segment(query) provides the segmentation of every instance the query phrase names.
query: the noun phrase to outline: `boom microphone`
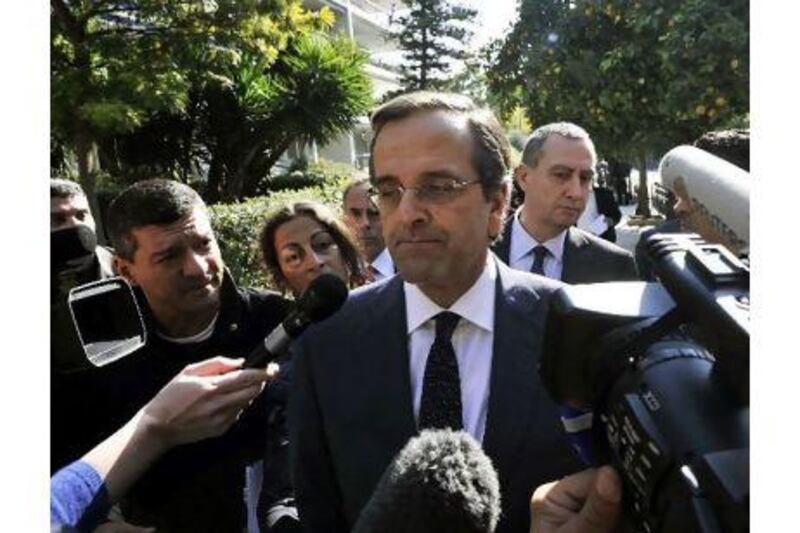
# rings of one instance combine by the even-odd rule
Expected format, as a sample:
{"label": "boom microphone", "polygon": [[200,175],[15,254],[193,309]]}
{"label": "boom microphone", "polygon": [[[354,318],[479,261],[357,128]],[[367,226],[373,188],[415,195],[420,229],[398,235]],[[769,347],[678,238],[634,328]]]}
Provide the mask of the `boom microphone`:
{"label": "boom microphone", "polygon": [[739,250],[749,248],[749,208],[750,186],[749,173],[734,165],[699,148],[686,145],[671,149],[663,158],[659,167],[662,184],[674,192],[688,195],[696,209],[709,221],[722,236]]}
{"label": "boom microphone", "polygon": [[263,367],[276,356],[284,352],[292,340],[297,337],[312,323],[324,320],[337,311],[344,303],[348,294],[348,290],[344,282],[336,275],[329,273],[324,273],[313,280],[297,301],[295,308],[251,353],[244,364],[245,368]]}
{"label": "boom microphone", "polygon": [[369,501],[362,511],[351,533],[490,533],[494,531],[500,516],[500,494],[498,477],[490,461],[473,438],[464,431],[440,430],[426,430],[408,442],[385,471]]}

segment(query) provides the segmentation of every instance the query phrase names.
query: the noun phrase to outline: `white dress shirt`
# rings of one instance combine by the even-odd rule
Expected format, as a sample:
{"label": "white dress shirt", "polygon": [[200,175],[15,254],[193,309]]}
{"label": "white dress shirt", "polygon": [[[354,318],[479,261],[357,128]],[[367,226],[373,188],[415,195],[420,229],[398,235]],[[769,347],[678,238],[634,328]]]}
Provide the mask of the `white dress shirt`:
{"label": "white dress shirt", "polygon": [[451,340],[457,359],[461,390],[463,428],[479,442],[483,439],[487,416],[493,345],[497,267],[490,253],[483,271],[474,284],[448,309],[443,309],[427,297],[417,286],[404,282],[407,316],[407,332],[409,336],[410,373],[414,416],[418,422],[425,369],[429,352],[435,338],[435,315],[448,310],[462,317],[455,330]]}
{"label": "white dress shirt", "polygon": [[530,235],[522,225],[519,219],[519,211],[513,216],[509,253],[509,266],[517,270],[530,271],[534,260],[533,249],[541,244],[550,252],[545,257],[543,266],[544,276],[553,279],[560,280],[562,276],[564,244],[567,230],[564,230],[548,241],[540,243]]}
{"label": "white dress shirt", "polygon": [[380,281],[386,278],[391,277],[395,274],[395,268],[393,260],[389,253],[388,248],[384,248],[372,262],[368,265],[375,281]]}

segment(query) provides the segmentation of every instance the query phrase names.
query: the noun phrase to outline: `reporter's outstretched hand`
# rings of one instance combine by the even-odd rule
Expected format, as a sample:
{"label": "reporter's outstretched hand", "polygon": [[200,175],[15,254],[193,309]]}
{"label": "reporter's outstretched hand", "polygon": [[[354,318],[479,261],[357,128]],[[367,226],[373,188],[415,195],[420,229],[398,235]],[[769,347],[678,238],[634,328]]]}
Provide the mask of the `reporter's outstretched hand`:
{"label": "reporter's outstretched hand", "polygon": [[[171,447],[221,435],[236,421],[244,409],[263,389],[266,382],[278,374],[278,366],[273,363],[265,369],[240,369],[245,360],[218,357],[187,366],[166,385],[127,423],[85,455],[81,460],[90,466],[105,484],[95,487],[86,486],[81,498],[76,499],[71,492],[76,483],[58,482],[51,486],[51,523],[73,526],[83,520],[90,509],[102,509],[101,517],[113,503],[119,500],[154,461]],[[108,523],[102,531],[134,532],[148,530],[124,523]],[[65,476],[69,480],[76,462],[58,472],[54,477]],[[103,486],[106,491],[106,497],[98,497]]]}
{"label": "reporter's outstretched hand", "polygon": [[591,468],[537,488],[531,500],[531,510],[532,516],[531,533],[609,533],[614,531],[620,515],[622,492],[621,480],[615,470],[608,466],[604,466],[597,469]]}
{"label": "reporter's outstretched hand", "polygon": [[239,417],[242,412],[263,389],[266,381],[277,375],[277,365],[271,365],[266,369],[240,369],[245,360],[217,357],[184,367],[142,410],[142,421],[150,427],[168,447],[223,435]]}

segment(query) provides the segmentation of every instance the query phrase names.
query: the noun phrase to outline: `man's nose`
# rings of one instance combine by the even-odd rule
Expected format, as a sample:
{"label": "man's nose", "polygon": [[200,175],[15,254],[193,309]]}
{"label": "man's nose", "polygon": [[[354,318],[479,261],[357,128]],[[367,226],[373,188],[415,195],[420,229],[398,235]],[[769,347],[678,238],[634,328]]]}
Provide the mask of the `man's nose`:
{"label": "man's nose", "polygon": [[566,186],[566,195],[570,198],[576,199],[580,198],[586,194],[587,190],[582,183],[578,174],[574,174],[569,180]]}
{"label": "man's nose", "polygon": [[399,216],[401,221],[406,225],[410,226],[418,222],[425,221],[427,216],[425,207],[418,199],[416,189],[407,189],[403,191],[395,212],[395,215]]}
{"label": "man's nose", "polygon": [[208,262],[204,256],[195,252],[189,252],[184,262],[183,268],[185,276],[189,277],[206,276],[209,268]]}
{"label": "man's nose", "polygon": [[66,215],[62,222],[59,226],[59,229],[75,227],[83,223],[78,219],[77,215]]}

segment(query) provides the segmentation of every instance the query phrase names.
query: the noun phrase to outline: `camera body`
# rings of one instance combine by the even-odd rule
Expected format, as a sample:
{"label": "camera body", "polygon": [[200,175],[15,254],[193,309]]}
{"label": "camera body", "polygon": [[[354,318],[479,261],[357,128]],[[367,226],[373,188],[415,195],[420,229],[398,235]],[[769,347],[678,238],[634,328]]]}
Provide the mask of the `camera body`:
{"label": "camera body", "polygon": [[588,453],[596,464],[611,463],[621,472],[625,486],[626,505],[640,531],[748,531],[749,516],[749,268],[722,246],[708,244],[694,234],[655,234],[645,244],[661,283],[628,282],[569,286],[560,290],[554,299],[545,330],[545,349],[540,371],[549,393],[558,403],[583,412],[593,412]]}

